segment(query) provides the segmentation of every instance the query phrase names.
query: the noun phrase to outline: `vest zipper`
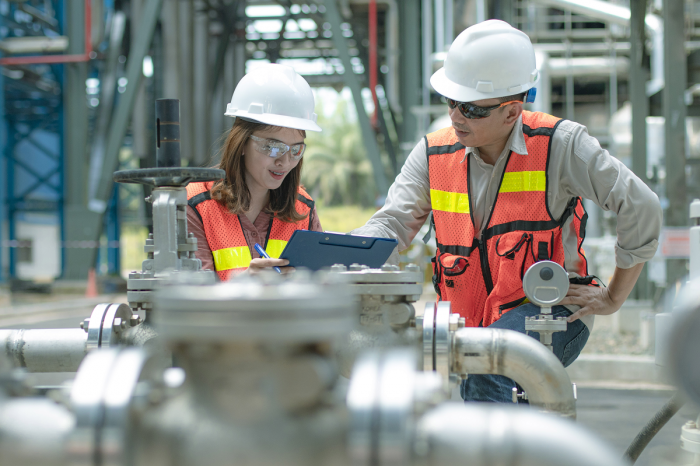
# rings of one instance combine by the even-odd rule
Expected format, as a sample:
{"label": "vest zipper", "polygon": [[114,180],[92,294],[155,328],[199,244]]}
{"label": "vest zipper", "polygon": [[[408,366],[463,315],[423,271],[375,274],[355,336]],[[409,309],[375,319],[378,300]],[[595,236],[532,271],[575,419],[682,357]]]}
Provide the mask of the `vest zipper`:
{"label": "vest zipper", "polygon": [[486,250],[486,246],[484,240],[478,240],[478,247],[480,255],[480,259],[482,274],[487,291],[487,295],[493,291],[493,285],[488,258]]}

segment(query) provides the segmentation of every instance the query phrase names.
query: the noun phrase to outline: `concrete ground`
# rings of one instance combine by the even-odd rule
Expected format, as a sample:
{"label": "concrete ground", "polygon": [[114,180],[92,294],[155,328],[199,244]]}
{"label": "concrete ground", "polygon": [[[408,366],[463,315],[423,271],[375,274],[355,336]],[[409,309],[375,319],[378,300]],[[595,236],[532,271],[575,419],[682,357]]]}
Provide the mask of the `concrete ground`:
{"label": "concrete ground", "polygon": [[[585,361],[592,369],[570,371],[572,378],[578,385],[578,423],[589,429],[622,454],[642,428],[673,394],[672,390],[658,390],[667,386],[654,381],[612,381],[609,374],[619,370],[618,366],[612,366],[608,358],[602,356]],[[0,305],[0,328],[76,328],[82,319],[88,317],[95,304],[102,302],[125,302],[125,295],[106,295],[95,298],[61,295],[52,300],[47,296],[50,301],[26,299]],[[639,466],[677,466],[693,464],[693,457],[681,450],[679,438],[682,426],[686,421],[697,419],[700,408],[687,404],[655,437],[635,464]],[[40,384],[59,384],[71,374],[46,374],[37,376],[35,380]],[[433,299],[429,297],[415,307],[421,315],[426,303]],[[619,354],[613,364],[624,366],[631,365],[629,361],[619,361]],[[458,391],[454,392],[453,399],[459,399]]]}

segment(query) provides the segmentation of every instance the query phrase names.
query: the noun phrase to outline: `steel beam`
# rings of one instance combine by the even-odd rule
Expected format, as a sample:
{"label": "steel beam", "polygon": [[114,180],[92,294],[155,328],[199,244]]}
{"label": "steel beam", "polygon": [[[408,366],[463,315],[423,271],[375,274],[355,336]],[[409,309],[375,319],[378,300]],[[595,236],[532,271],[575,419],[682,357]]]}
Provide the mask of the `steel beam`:
{"label": "steel beam", "polygon": [[[663,7],[664,35],[664,74],[665,86],[663,92],[663,114],[665,118],[665,165],[666,171],[665,186],[668,203],[665,214],[666,226],[688,226],[688,205],[686,193],[685,154],[685,122],[687,113],[684,98],[684,92],[687,87],[687,59],[684,47],[685,21],[684,2],[673,0],[664,0]],[[677,281],[687,274],[686,260],[667,260],[667,286],[674,288]]]}
{"label": "steel beam", "polygon": [[[64,241],[71,242],[94,240],[99,229],[89,226],[100,219],[87,209],[87,188],[86,183],[88,168],[88,153],[87,149],[88,131],[88,113],[86,96],[87,62],[65,64],[64,106],[65,112],[64,122],[65,146],[65,192],[63,236]],[[68,54],[82,54],[85,49],[85,11],[82,2],[66,2],[67,30],[69,41]],[[95,251],[79,248],[67,248],[64,254],[63,279],[83,279],[87,277],[88,269],[94,266]]]}
{"label": "steel beam", "polygon": [[362,87],[358,76],[354,74],[346,38],[343,38],[341,24],[342,20],[335,0],[325,0],[326,11],[325,18],[331,24],[332,38],[344,68],[344,82],[351,90],[356,108],[362,136],[367,156],[372,164],[376,188],[379,195],[386,195],[389,187],[376,138],[376,136],[364,107],[361,92]]}

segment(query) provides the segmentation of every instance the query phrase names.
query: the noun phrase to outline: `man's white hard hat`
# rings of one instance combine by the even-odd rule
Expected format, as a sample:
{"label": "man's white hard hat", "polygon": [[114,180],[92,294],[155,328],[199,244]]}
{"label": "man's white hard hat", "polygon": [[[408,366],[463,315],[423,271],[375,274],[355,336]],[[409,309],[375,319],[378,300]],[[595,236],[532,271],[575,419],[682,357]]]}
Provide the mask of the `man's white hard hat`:
{"label": "man's white hard hat", "polygon": [[432,87],[440,94],[450,99],[462,102],[467,102],[508,96],[525,92],[535,86],[539,79],[534,50],[529,37],[521,31],[500,20],[488,20],[470,27],[459,34],[450,47],[442,68],[432,75],[430,82]]}
{"label": "man's white hard hat", "polygon": [[276,126],[301,130],[322,131],[317,122],[317,116],[314,112],[315,102],[313,94],[307,81],[292,68],[288,66],[276,64],[268,64],[259,67],[250,72],[243,77],[235,88],[231,101],[227,106],[225,115]]}

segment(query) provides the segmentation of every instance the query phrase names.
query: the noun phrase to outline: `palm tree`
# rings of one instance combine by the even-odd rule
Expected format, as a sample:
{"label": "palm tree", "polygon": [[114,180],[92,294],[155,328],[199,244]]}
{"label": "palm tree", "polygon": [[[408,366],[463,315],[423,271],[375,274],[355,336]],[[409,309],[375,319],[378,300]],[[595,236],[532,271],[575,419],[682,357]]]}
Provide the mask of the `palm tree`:
{"label": "palm tree", "polygon": [[340,99],[333,116],[319,115],[319,124],[323,129],[323,133],[309,133],[302,177],[303,183],[313,197],[325,205],[344,205],[351,204],[367,206],[374,205],[376,191],[371,164],[366,155],[357,122],[349,118],[348,103]]}

